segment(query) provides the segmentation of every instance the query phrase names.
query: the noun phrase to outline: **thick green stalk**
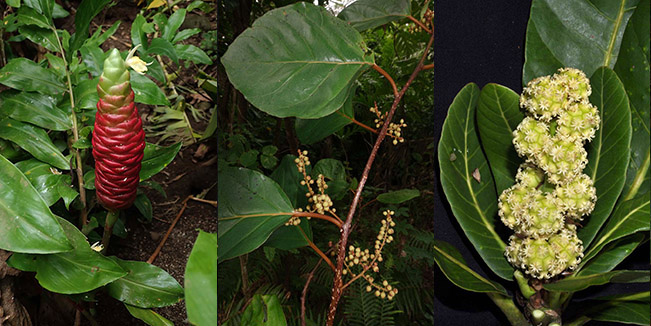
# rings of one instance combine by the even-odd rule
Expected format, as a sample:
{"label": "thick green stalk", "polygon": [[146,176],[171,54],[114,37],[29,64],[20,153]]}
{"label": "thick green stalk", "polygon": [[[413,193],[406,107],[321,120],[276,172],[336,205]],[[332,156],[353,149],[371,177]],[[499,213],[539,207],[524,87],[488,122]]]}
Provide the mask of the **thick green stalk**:
{"label": "thick green stalk", "polygon": [[105,224],[104,232],[102,240],[102,253],[106,253],[108,249],[109,244],[111,235],[112,235],[113,227],[119,216],[119,211],[115,211],[109,210],[107,213]]}
{"label": "thick green stalk", "polygon": [[488,297],[500,308],[510,322],[512,326],[529,326],[530,324],[528,320],[524,316],[522,313],[516,306],[512,299],[512,298],[502,295],[494,293],[487,293]]}

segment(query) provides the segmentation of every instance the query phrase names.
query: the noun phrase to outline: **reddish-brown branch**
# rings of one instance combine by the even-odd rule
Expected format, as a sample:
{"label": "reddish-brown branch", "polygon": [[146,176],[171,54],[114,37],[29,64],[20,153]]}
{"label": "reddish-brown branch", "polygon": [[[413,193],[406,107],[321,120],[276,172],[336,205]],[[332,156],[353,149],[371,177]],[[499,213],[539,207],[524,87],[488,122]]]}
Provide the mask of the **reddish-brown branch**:
{"label": "reddish-brown branch", "polygon": [[335,266],[334,265],[324,252],[320,250],[307,236],[299,224],[297,227],[305,239],[307,241],[309,246],[320,256],[323,261],[324,259],[329,266],[330,266],[333,271],[335,270]]}
{"label": "reddish-brown branch", "polygon": [[429,70],[434,68],[434,64],[427,64],[429,65],[424,65],[422,69],[423,71],[425,70]]}
{"label": "reddish-brown branch", "polygon": [[352,221],[354,215],[361,196],[362,191],[368,178],[369,173],[375,159],[380,146],[386,135],[388,127],[402,98],[409,87],[424,66],[424,62],[431,47],[434,39],[434,33],[432,32],[430,38],[423,54],[418,64],[401,90],[397,94],[383,126],[372,149],[366,164],[348,213],[346,220],[341,229],[341,235],[337,255],[337,263],[334,278],[331,303],[329,307],[326,325],[332,326],[335,318],[337,306],[342,294],[343,286],[342,274],[347,242],[350,233]]}
{"label": "reddish-brown branch", "polygon": [[294,216],[304,217],[308,217],[320,219],[328,221],[334,224],[339,228],[343,227],[342,226],[342,222],[330,216],[316,213],[306,212],[295,212],[291,214]]}
{"label": "reddish-brown branch", "polygon": [[305,315],[305,305],[307,293],[309,286],[310,283],[317,269],[322,261],[320,259],[313,269],[308,275],[305,285],[302,292],[301,301],[301,316],[300,314],[301,322],[301,326],[306,326]]}
{"label": "reddish-brown branch", "polygon": [[417,19],[410,15],[406,17],[411,20],[415,23],[421,28],[425,31],[430,34],[433,34],[431,30],[425,25]]}
{"label": "reddish-brown branch", "polygon": [[377,71],[385,77],[390,83],[393,89],[394,96],[397,97],[398,95],[398,90],[394,80],[393,79],[387,72],[377,65],[373,63],[372,68]]}
{"label": "reddish-brown branch", "polygon": [[188,196],[187,198],[182,201],[183,205],[181,209],[169,227],[165,235],[154,252],[147,261],[147,262],[151,264],[156,258],[160,252],[176,224],[179,220],[187,206],[187,204],[188,200],[193,196]]}
{"label": "reddish-brown branch", "polygon": [[[376,134],[378,134],[378,131],[369,126],[364,124],[364,123],[358,121],[352,117],[349,116],[339,111],[334,111],[343,117],[349,120],[353,123],[359,126]],[[386,135],[393,138],[397,138],[396,136],[392,135]]]}

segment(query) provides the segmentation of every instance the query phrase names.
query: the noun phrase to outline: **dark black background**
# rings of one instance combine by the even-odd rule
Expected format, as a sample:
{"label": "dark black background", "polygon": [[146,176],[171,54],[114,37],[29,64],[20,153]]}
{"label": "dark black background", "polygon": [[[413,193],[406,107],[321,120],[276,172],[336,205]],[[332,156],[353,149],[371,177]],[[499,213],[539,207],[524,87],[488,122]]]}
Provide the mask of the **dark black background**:
{"label": "dark black background", "polygon": [[[499,1],[472,1],[458,0],[446,1],[435,1],[435,33],[434,52],[435,74],[434,81],[436,118],[434,136],[437,142],[440,138],[442,126],[449,107],[457,93],[469,82],[475,82],[481,87],[491,82],[507,86],[519,94],[522,89],[522,72],[526,26],[529,15],[530,1],[521,0]],[[479,324],[483,326],[509,325],[502,313],[486,295],[463,290],[450,283],[439,269],[435,273],[435,326]],[[438,180],[439,168],[437,164],[437,179],[435,189],[434,233],[437,239],[449,242],[459,249],[470,267],[489,279],[496,280],[500,279],[483,262],[463,233],[451,212]],[[584,292],[574,297],[580,299],[588,296],[649,290],[649,286],[644,284],[631,285],[611,285]],[[639,249],[621,265],[620,269],[635,269],[648,268],[649,244],[645,242],[644,249]],[[503,282],[508,290],[514,283]],[[608,325],[604,323],[592,322],[587,325]]]}

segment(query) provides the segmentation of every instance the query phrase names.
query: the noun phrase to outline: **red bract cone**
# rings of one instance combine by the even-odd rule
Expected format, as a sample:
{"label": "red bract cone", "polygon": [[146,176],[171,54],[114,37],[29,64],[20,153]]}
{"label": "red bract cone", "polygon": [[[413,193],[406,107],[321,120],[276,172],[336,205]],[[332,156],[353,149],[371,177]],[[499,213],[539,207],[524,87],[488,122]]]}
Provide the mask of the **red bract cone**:
{"label": "red bract cone", "polygon": [[139,174],[145,146],[145,136],[142,126],[142,122],[134,103],[134,93],[130,86],[129,75],[125,61],[121,58],[117,49],[113,49],[104,63],[104,70],[100,78],[97,88],[100,99],[97,104],[97,111],[92,141],[96,175],[95,184],[98,201],[108,210],[115,211],[129,207],[135,201],[139,179]]}

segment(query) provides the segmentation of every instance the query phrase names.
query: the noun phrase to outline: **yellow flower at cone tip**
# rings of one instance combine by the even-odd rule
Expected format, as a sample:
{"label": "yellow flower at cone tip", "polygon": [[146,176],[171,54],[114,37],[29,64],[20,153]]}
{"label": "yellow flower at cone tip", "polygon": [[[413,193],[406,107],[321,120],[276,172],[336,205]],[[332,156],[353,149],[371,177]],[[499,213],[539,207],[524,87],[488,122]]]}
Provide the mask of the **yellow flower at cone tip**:
{"label": "yellow flower at cone tip", "polygon": [[97,252],[101,252],[103,249],[103,245],[98,242],[100,241],[96,242],[92,245],[91,244],[91,249]]}
{"label": "yellow flower at cone tip", "polygon": [[139,44],[130,51],[126,59],[125,60],[126,65],[130,67],[136,72],[142,75],[147,71],[147,66],[152,64],[154,62],[148,63],[147,63],[141,59],[137,56],[133,56],[137,49],[143,45]]}

